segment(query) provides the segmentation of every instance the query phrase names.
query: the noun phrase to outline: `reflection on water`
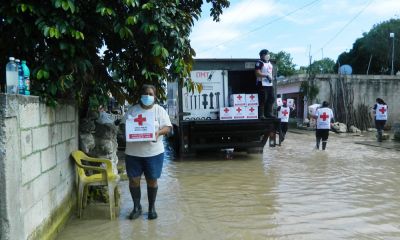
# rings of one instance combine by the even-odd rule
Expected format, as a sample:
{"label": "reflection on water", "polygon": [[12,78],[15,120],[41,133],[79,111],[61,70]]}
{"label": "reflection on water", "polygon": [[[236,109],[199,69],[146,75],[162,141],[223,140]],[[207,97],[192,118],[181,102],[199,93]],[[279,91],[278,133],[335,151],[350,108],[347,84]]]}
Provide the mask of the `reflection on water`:
{"label": "reflection on water", "polygon": [[[355,137],[338,137],[331,134],[326,152],[313,150],[314,140],[312,133],[300,134],[289,133],[282,147],[271,148],[266,147],[263,154],[235,154],[233,160],[225,160],[220,153],[212,153],[183,161],[173,161],[167,157],[159,184],[159,193],[157,197],[156,206],[159,216],[158,220],[148,221],[146,215],[134,221],[125,219],[132,207],[127,182],[121,183],[123,201],[118,221],[108,221],[107,206],[90,206],[85,210],[83,219],[72,218],[57,239],[242,239],[400,239],[400,175],[400,158],[397,151],[354,144]],[[142,206],[147,209],[146,184],[142,184]]]}

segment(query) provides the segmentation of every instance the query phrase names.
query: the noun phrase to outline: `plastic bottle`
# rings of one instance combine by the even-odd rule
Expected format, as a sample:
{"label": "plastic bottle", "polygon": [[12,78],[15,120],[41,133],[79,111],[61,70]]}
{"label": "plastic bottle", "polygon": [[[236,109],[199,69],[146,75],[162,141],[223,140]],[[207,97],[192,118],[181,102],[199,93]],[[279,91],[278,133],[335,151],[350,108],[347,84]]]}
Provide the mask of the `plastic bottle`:
{"label": "plastic bottle", "polygon": [[22,64],[21,64],[23,72],[24,91],[25,96],[26,95],[30,95],[30,71],[27,65],[25,60],[22,60]]}
{"label": "plastic bottle", "polygon": [[14,57],[10,57],[9,60],[11,60],[7,63],[6,68],[6,93],[9,94],[17,94],[18,80],[18,70],[16,62]]}
{"label": "plastic bottle", "polygon": [[18,93],[20,94],[24,94],[24,87],[23,72],[21,64],[19,59],[16,59],[15,61],[17,65],[18,69]]}

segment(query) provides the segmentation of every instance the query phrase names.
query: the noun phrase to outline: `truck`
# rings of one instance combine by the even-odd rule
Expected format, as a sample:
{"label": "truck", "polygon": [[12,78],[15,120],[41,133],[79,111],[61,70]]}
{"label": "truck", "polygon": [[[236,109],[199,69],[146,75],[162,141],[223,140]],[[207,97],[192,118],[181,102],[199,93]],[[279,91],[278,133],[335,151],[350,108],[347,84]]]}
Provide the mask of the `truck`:
{"label": "truck", "polygon": [[167,110],[173,126],[172,140],[175,151],[178,156],[192,155],[202,151],[228,150],[243,151],[250,153],[257,152],[261,152],[269,137],[271,143],[275,147],[275,134],[279,128],[279,119],[273,117],[264,119],[255,118],[251,119],[222,120],[220,114],[221,108],[232,106],[233,96],[242,97],[249,94],[257,96],[260,87],[256,85],[256,78],[254,69],[257,59],[195,59],[192,67],[191,80],[197,83],[201,83],[202,87],[201,93],[196,90],[192,92],[182,85],[182,81],[177,81],[167,84]]}

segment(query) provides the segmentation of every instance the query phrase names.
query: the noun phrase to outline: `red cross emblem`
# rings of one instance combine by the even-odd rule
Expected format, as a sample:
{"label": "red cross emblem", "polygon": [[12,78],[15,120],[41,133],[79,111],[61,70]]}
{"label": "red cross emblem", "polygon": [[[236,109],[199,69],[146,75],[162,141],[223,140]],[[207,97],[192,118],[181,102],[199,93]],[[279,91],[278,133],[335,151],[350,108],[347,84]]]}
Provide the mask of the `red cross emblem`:
{"label": "red cross emblem", "polygon": [[282,112],[282,113],[285,117],[288,113],[286,109]]}
{"label": "red cross emblem", "polygon": [[250,95],[250,99],[253,101],[255,97],[254,95]]}
{"label": "red cross emblem", "polygon": [[146,118],[144,118],[143,119],[142,114],[139,114],[137,118],[134,119],[134,122],[137,122],[139,126],[142,126],[144,121],[145,122],[146,122]]}
{"label": "red cross emblem", "polygon": [[228,113],[229,111],[228,107],[227,109],[226,107],[224,110],[225,113]]}
{"label": "red cross emblem", "polygon": [[323,119],[323,121],[326,121],[327,117],[328,119],[329,117],[326,113],[325,111],[324,113],[319,117]]}
{"label": "red cross emblem", "polygon": [[243,96],[239,95],[236,97],[240,100],[238,101],[241,101],[242,97]]}
{"label": "red cross emblem", "polygon": [[239,113],[240,113],[242,109],[239,107],[235,110]]}
{"label": "red cross emblem", "polygon": [[386,110],[383,106],[381,109],[378,110],[383,114],[384,114]]}
{"label": "red cross emblem", "polygon": [[255,110],[252,106],[249,110],[251,112],[253,112]]}

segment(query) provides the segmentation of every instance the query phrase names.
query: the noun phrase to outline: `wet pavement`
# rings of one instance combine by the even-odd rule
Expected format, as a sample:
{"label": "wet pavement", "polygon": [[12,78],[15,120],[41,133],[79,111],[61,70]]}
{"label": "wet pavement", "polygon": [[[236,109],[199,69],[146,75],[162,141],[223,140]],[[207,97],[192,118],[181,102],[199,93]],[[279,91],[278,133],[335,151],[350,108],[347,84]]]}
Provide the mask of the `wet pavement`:
{"label": "wet pavement", "polygon": [[[366,136],[330,135],[327,151],[318,151],[314,149],[314,132],[294,130],[288,133],[287,138],[280,147],[270,148],[265,146],[263,154],[234,153],[233,160],[225,160],[221,153],[209,153],[182,161],[173,161],[167,156],[164,164],[163,173],[159,181],[159,192],[156,203],[159,219],[148,221],[145,211],[142,217],[133,221],[126,219],[132,207],[127,181],[121,182],[121,206],[119,220],[109,221],[108,204],[91,204],[84,210],[83,219],[72,217],[57,239],[231,239],[400,239],[400,157],[398,145],[391,141],[376,143],[372,134]],[[142,206],[147,210],[147,197],[145,184],[142,180]]]}

